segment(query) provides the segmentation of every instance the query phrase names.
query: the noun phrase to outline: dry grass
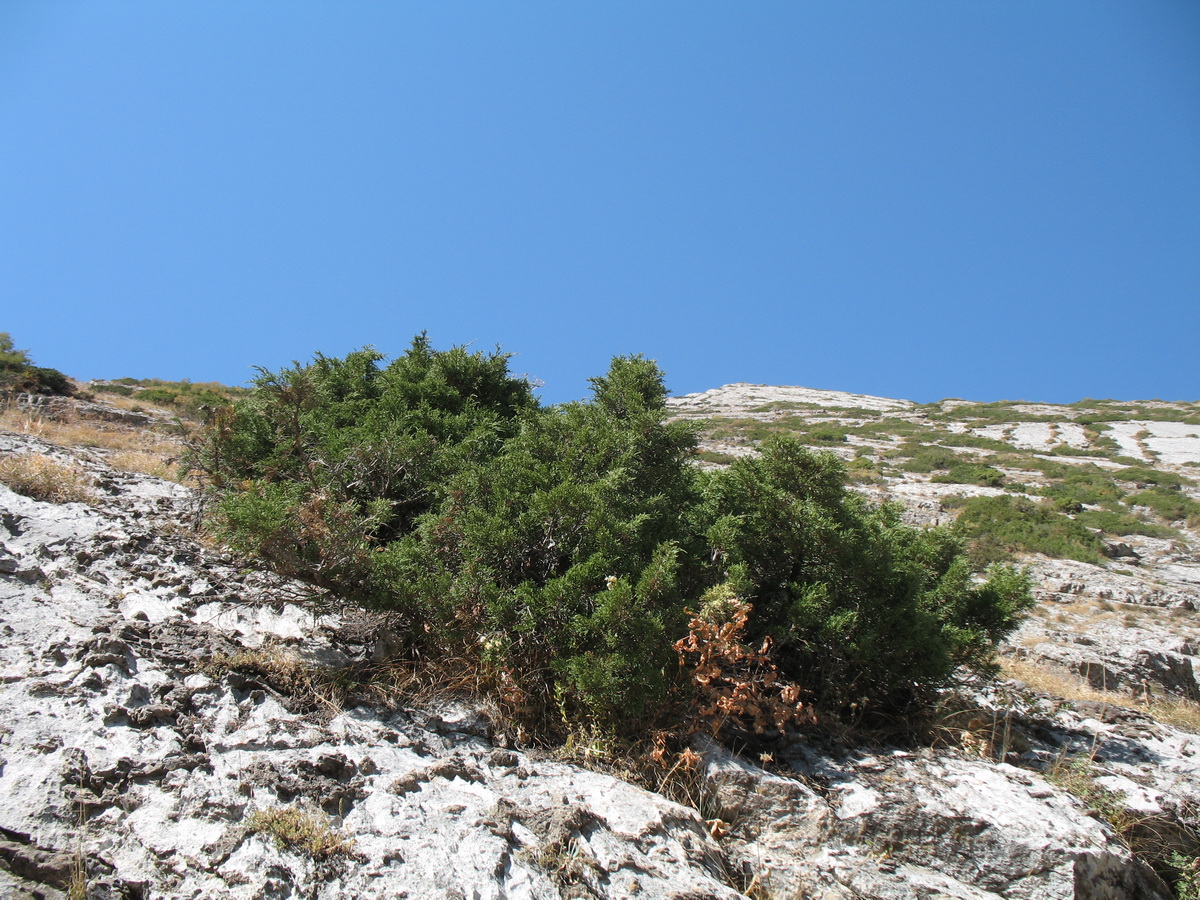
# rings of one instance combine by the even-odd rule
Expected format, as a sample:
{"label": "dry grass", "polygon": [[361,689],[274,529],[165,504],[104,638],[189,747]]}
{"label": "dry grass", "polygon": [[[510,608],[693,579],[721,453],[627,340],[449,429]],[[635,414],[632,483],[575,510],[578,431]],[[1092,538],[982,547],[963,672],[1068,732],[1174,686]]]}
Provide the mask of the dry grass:
{"label": "dry grass", "polygon": [[38,500],[55,503],[79,502],[88,503],[95,499],[92,479],[82,470],[74,466],[63,464],[38,454],[21,454],[0,459],[0,480],[14,491]]}
{"label": "dry grass", "polygon": [[125,471],[145,474],[164,479],[176,481],[180,481],[181,477],[178,468],[170,458],[158,453],[139,450],[122,450],[114,453],[107,457],[106,461],[114,467]]}
{"label": "dry grass", "polygon": [[53,444],[68,447],[100,448],[118,450],[143,450],[156,449],[159,444],[174,447],[174,443],[166,441],[159,436],[142,431],[116,427],[86,420],[78,420],[65,422],[33,415],[11,408],[0,411],[0,427],[14,432],[32,435]]}
{"label": "dry grass", "polygon": [[114,451],[106,460],[116,468],[178,481],[180,477],[174,462],[181,452],[181,444],[177,439],[154,431],[87,420],[61,421],[36,416],[12,408],[0,410],[0,429],[31,435],[52,444],[69,448],[84,448]]}
{"label": "dry grass", "polygon": [[280,694],[302,701],[306,707],[324,706],[333,713],[341,709],[340,699],[329,682],[328,673],[319,667],[312,666],[284,647],[269,644],[258,648],[248,649],[231,654],[217,654],[204,662],[200,669],[211,676],[220,676],[234,671],[258,677]]}
{"label": "dry grass", "polygon": [[1090,701],[1140,711],[1163,723],[1194,733],[1200,733],[1200,704],[1181,698],[1159,695],[1145,699],[1118,692],[1101,690],[1091,687],[1087,681],[1064,670],[1038,665],[1027,660],[1005,657],[1000,662],[1002,673],[1007,677],[1025,682],[1033,689],[1071,701]]}
{"label": "dry grass", "polygon": [[341,711],[351,699],[367,699],[384,704],[395,703],[402,699],[419,705],[421,700],[430,701],[453,693],[464,686],[446,680],[436,681],[436,677],[412,664],[397,663],[340,667],[316,665],[306,661],[284,646],[268,644],[258,648],[248,649],[231,654],[217,654],[203,664],[200,671],[218,678],[234,671],[255,678],[287,698],[289,706],[308,713],[331,716]]}

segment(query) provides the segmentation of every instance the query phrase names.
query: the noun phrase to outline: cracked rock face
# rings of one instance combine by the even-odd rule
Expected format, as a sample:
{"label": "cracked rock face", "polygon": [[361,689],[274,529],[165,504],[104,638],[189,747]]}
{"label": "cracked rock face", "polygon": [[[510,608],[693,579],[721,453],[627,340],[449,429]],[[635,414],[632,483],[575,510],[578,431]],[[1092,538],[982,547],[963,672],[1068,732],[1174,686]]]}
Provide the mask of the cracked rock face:
{"label": "cracked rock face", "polygon": [[[314,611],[298,602],[304,591],[211,551],[179,526],[194,519],[194,497],[180,485],[110,469],[98,452],[61,450],[28,437],[0,434],[0,453],[37,452],[86,468],[99,485],[94,505],[44,503],[0,488],[0,896],[65,897],[86,878],[90,897],[247,898],[724,898],[796,895],[831,898],[1166,897],[1160,882],[1121,845],[1108,826],[1033,771],[944,753],[863,753],[790,744],[771,773],[714,746],[703,747],[703,814],[605,774],[532,756],[506,746],[481,711],[449,703],[398,708],[363,704],[335,708],[283,691],[265,668],[222,666],[220,660],[254,658],[276,665],[339,666],[378,658],[395,639],[385,618]],[[1024,753],[1034,769],[1064,746],[1092,744],[1103,773],[1149,809],[1170,810],[1194,801],[1200,740],[1148,722],[1115,722],[1030,709]],[[292,809],[332,841],[327,849],[270,831],[265,814]]]}
{"label": "cracked rock face", "polygon": [[729,851],[777,895],[840,898],[990,898],[1075,898],[1091,900],[1170,897],[1168,889],[1149,868],[1132,860],[1128,848],[1108,829],[1086,814],[1075,801],[1032,773],[1013,766],[932,754],[896,751],[880,756],[833,754],[805,746],[785,757],[786,775],[768,773],[711,745],[704,748],[704,766],[721,813],[733,822]]}

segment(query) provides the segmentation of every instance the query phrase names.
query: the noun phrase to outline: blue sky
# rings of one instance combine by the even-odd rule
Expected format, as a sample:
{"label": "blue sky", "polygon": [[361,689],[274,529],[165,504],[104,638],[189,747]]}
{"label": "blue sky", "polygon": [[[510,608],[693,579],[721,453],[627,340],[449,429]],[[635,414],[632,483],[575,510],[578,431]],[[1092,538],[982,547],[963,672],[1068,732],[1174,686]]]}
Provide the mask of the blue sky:
{"label": "blue sky", "polygon": [[0,6],[0,326],[42,363],[84,378],[131,376],[243,382],[253,371],[371,344],[395,356],[423,329],[439,348],[464,343],[516,352],[512,367],[541,381],[547,403],[579,398],[614,354],[641,353],[658,360],[676,394],[742,381],[801,385],[915,399],[1200,399],[1200,10],[1193,0],[1124,2],[608,2],[138,2],[11,0]]}

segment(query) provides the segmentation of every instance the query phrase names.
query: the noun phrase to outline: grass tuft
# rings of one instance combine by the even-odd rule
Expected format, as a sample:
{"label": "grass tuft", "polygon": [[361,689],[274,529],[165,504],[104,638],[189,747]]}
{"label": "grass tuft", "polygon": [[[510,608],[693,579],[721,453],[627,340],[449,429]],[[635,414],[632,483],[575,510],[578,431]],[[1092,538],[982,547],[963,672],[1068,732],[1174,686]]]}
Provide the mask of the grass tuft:
{"label": "grass tuft", "polygon": [[255,833],[273,837],[277,849],[300,852],[318,860],[351,855],[355,843],[331,824],[323,815],[295,806],[254,811],[247,823],[248,828]]}
{"label": "grass tuft", "polygon": [[1004,656],[999,662],[1002,675],[1023,682],[1033,689],[1069,701],[1089,701],[1139,711],[1163,723],[1188,732],[1200,734],[1200,704],[1183,698],[1160,695],[1154,695],[1148,698],[1138,698],[1125,693],[1095,689],[1085,680],[1062,669],[1039,665],[1028,660]]}
{"label": "grass tuft", "polygon": [[0,459],[0,481],[18,493],[46,502],[59,503],[77,502],[88,503],[95,500],[92,479],[82,470],[77,467],[57,462],[44,456],[30,453]]}

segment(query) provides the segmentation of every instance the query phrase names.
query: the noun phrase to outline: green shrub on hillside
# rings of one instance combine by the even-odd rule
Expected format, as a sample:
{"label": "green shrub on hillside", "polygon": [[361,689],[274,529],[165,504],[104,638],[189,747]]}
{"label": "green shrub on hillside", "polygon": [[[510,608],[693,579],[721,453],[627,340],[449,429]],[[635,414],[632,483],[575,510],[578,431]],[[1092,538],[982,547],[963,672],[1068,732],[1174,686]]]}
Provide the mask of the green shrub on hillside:
{"label": "green shrub on hillside", "polygon": [[931,445],[909,440],[888,455],[908,458],[900,466],[902,470],[918,473],[927,473],[935,471],[947,471],[962,459],[955,451],[935,445]]}
{"label": "green shrub on hillside", "polygon": [[804,439],[809,442],[824,443],[842,443],[848,440],[846,429],[833,425],[816,425],[807,429],[803,434]]}
{"label": "green shrub on hillside", "polygon": [[412,654],[475,660],[486,684],[536,727],[588,726],[611,733],[643,729],[691,679],[679,670],[673,645],[687,634],[689,615],[717,595],[752,603],[745,640],[757,646],[769,637],[778,670],[830,708],[858,702],[891,709],[944,682],[958,664],[981,664],[1030,600],[1027,581],[1010,569],[998,568],[977,585],[955,539],[945,530],[920,531],[902,524],[894,507],[875,508],[845,487],[845,470],[835,456],[806,450],[792,438],[771,440],[758,458],[734,460],[727,470],[707,473],[692,464],[696,443],[691,425],[666,422],[666,391],[657,365],[639,357],[617,357],[605,376],[593,379],[590,401],[540,408],[527,382],[508,374],[506,355],[434,350],[422,335],[405,355],[388,364],[372,349],[258,376],[253,392],[217,414],[195,455],[216,496],[214,524],[233,546],[347,600],[400,613]]}
{"label": "green shrub on hillside", "polygon": [[974,448],[990,450],[998,452],[1009,453],[1017,452],[1017,448],[1010,443],[1000,440],[984,436],[967,433],[947,433],[938,439],[947,446]]}
{"label": "green shrub on hillside", "polygon": [[1014,552],[1030,552],[1099,564],[1103,562],[1101,539],[1082,524],[1052,508],[1009,496],[971,498],[965,501],[953,528],[968,544],[971,557],[976,565],[985,565],[1008,560]]}
{"label": "green shrub on hillside", "polygon": [[102,393],[110,393],[132,398],[147,404],[170,407],[186,416],[200,418],[204,414],[226,405],[235,398],[245,393],[245,388],[227,386],[216,382],[195,383],[187,380],[177,381],[166,381],[158,379],[137,379],[125,377],[109,382],[94,382],[89,385],[90,390]]}
{"label": "green shrub on hillside", "polygon": [[1195,483],[1191,480],[1172,472],[1150,469],[1143,466],[1133,466],[1117,470],[1112,473],[1112,477],[1125,481],[1133,482],[1141,486],[1157,486],[1171,488],[1178,488]]}
{"label": "green shrub on hillside", "polygon": [[1129,505],[1147,507],[1166,520],[1172,522],[1200,516],[1200,503],[1179,491],[1160,487],[1152,487],[1128,497],[1126,501]]}
{"label": "green shrub on hillside", "polygon": [[890,706],[944,680],[957,665],[982,662],[995,643],[1011,630],[1030,601],[1027,580],[1011,569],[997,568],[986,583],[974,586],[958,541],[945,529],[918,530],[901,524],[899,505],[873,506],[845,486],[845,470],[835,455],[814,453],[788,440],[768,442],[759,457],[740,459],[706,486],[707,541],[715,560],[725,569],[731,590],[754,603],[753,631],[773,638],[779,668],[814,692],[823,705],[836,707],[870,697]]}
{"label": "green shrub on hillside", "polygon": [[68,377],[58,370],[35,366],[27,351],[15,349],[11,336],[7,333],[0,333],[0,394],[11,393],[33,393],[55,395],[69,395],[73,393],[74,386]]}
{"label": "green shrub on hillside", "polygon": [[967,484],[994,487],[999,487],[1004,484],[1005,478],[1002,472],[988,465],[963,460],[952,463],[947,471],[932,477],[931,481],[935,483]]}
{"label": "green shrub on hillside", "polygon": [[1087,527],[1100,529],[1107,534],[1115,536],[1124,536],[1134,534],[1163,538],[1178,538],[1178,532],[1171,528],[1161,525],[1144,521],[1122,508],[1116,509],[1082,510],[1075,515],[1076,520]]}
{"label": "green shrub on hillside", "polygon": [[1083,504],[1094,505],[1114,503],[1124,497],[1124,492],[1115,482],[1110,474],[1092,465],[1076,466],[1050,464],[1042,467],[1042,471],[1055,480],[1040,491],[1041,495],[1051,499],[1058,508],[1077,512]]}

